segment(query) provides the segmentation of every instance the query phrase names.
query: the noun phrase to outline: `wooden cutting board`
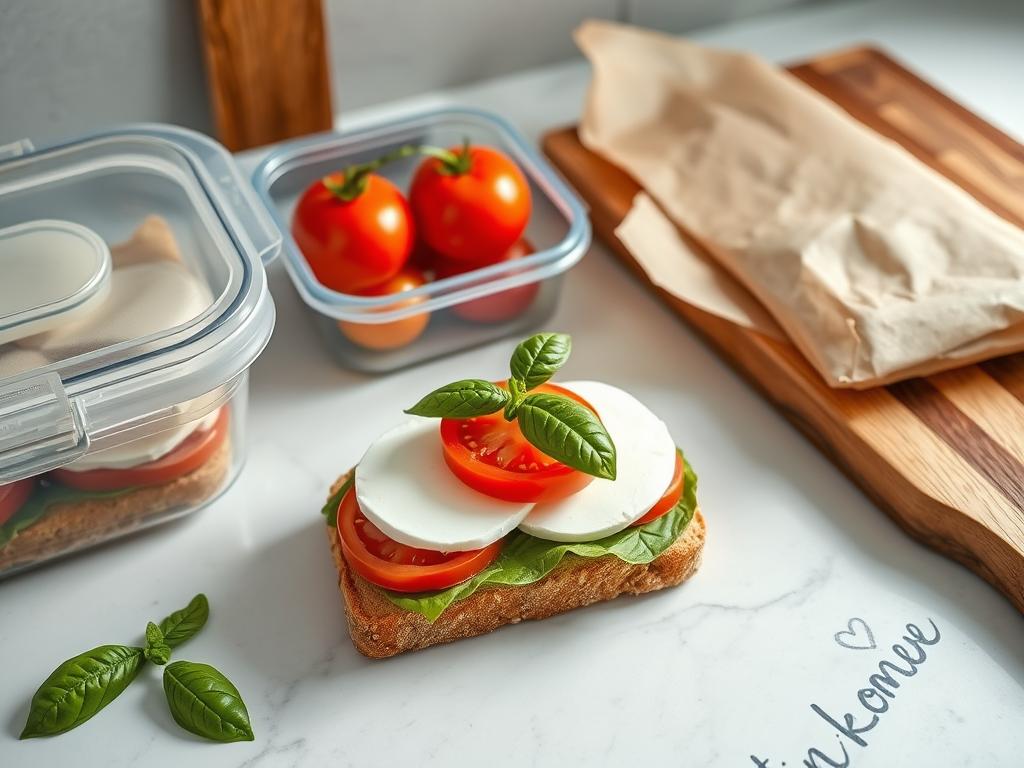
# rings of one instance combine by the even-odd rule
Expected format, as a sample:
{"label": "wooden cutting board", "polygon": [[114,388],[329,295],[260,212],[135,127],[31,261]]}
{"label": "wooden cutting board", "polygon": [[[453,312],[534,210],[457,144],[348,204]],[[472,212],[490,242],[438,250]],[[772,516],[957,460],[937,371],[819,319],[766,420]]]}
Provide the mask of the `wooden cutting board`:
{"label": "wooden cutting board", "polygon": [[[590,205],[595,232],[665,302],[705,338],[911,535],[973,570],[997,587],[1024,613],[1024,353],[949,372],[865,391],[831,390],[794,347],[706,313],[653,286],[613,233],[640,188],[631,177],[582,146],[573,127],[548,134],[543,142],[546,153]],[[893,139],[1009,221],[1024,227],[1024,147],[929,85],[878,50],[858,48],[790,67],[789,71],[873,129]]]}

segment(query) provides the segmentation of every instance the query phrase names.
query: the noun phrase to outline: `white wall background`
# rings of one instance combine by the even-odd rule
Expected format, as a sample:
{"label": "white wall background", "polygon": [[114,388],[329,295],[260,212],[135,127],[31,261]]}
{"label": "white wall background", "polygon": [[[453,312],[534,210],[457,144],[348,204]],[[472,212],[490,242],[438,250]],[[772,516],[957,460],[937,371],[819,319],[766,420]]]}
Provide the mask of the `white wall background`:
{"label": "white wall background", "polygon": [[[29,136],[39,144],[117,123],[136,121],[165,121],[211,131],[194,0],[0,0],[0,144]],[[793,4],[801,0],[325,0],[336,108],[353,108],[569,58],[577,54],[569,33],[585,17],[613,18],[680,32]]]}

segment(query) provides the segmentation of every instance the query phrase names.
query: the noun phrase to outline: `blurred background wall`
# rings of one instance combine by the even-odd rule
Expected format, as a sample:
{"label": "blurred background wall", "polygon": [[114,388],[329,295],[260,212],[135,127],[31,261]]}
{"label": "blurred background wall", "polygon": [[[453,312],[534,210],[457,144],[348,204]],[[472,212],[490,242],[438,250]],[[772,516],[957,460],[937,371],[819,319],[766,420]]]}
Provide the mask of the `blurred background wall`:
{"label": "blurred background wall", "polygon": [[[42,143],[116,123],[136,121],[166,121],[212,132],[199,39],[197,12],[193,0],[0,0],[0,144],[26,137]],[[617,18],[678,33],[795,4],[802,0],[324,0],[335,108],[357,108],[419,92],[564,60],[577,54],[569,33],[585,17]]]}

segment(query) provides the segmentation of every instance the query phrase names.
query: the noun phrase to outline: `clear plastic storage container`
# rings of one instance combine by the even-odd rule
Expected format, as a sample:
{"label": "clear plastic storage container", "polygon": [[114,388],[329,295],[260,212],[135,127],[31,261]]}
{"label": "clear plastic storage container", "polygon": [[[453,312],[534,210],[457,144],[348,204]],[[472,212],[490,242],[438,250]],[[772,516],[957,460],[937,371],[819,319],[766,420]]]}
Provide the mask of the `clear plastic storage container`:
{"label": "clear plastic storage container", "polygon": [[223,147],[196,133],[165,126],[133,126],[38,150],[25,141],[0,151],[0,576],[201,508],[231,484],[243,462],[248,369],[270,338],[275,315],[262,266],[280,250],[280,233]]}
{"label": "clear plastic storage container", "polygon": [[[562,276],[585,254],[591,239],[589,223],[581,202],[513,127],[494,115],[478,111],[448,109],[421,114],[343,134],[324,134],[284,144],[267,157],[254,172],[253,183],[284,233],[284,262],[302,299],[311,309],[329,350],[343,366],[367,372],[385,372],[508,335],[521,334],[546,322],[559,301]],[[319,284],[289,232],[296,202],[309,185],[328,174],[408,144],[426,144],[443,147],[458,146],[467,138],[474,144],[493,146],[512,157],[531,184],[532,212],[525,236],[536,250],[528,257],[437,280],[398,295],[372,297],[343,294]],[[379,349],[359,342],[374,335],[371,326],[400,322],[418,316],[430,318],[420,336],[399,348]],[[405,191],[421,158],[411,157],[387,166],[380,172]]]}

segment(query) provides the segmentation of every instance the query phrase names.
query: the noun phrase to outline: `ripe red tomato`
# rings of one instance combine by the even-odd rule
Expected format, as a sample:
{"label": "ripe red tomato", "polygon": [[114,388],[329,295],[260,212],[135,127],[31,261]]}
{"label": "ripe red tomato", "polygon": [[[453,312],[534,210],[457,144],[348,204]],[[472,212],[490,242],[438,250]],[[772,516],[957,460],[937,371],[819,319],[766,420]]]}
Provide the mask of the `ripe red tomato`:
{"label": "ripe red tomato", "polygon": [[[420,336],[428,324],[430,316],[430,312],[420,312],[396,321],[375,324],[346,321],[339,321],[338,326],[342,333],[353,342],[368,349],[381,350],[395,349],[407,345]],[[426,281],[422,273],[408,266],[389,280],[380,285],[358,292],[361,296],[381,296],[401,293],[423,285]],[[423,297],[398,300],[387,308],[390,309],[422,303],[424,298]]]}
{"label": "ripe red tomato", "polygon": [[662,497],[647,513],[633,523],[632,526],[641,526],[653,521],[665,514],[677,505],[682,495],[684,484],[684,470],[682,458],[677,452],[674,472],[669,485]]}
{"label": "ripe red tomato", "polygon": [[368,581],[384,588],[402,592],[415,592],[447,588],[471,578],[493,562],[501,551],[501,541],[495,542],[482,549],[464,552],[445,553],[409,547],[390,539],[361,513],[353,486],[341,500],[337,514],[337,527],[339,539],[346,560],[353,570]]}
{"label": "ripe red tomato", "polygon": [[[500,323],[516,317],[532,305],[540,286],[538,281],[502,291],[482,298],[453,305],[452,312],[465,320],[481,323]],[[482,265],[469,264],[450,259],[438,258],[435,265],[436,276],[440,279],[475,269]],[[514,261],[534,253],[534,247],[523,237],[512,245],[497,261]]]}
{"label": "ripe red tomato", "polygon": [[[565,465],[546,455],[526,440],[516,421],[508,421],[499,413],[464,419],[442,419],[440,428],[445,461],[456,477],[472,488],[495,498],[524,503],[556,500],[573,494],[590,483],[595,477]],[[530,391],[559,394],[568,397],[593,410],[585,400],[566,389],[549,383]]]}
{"label": "ripe red tomato", "polygon": [[343,174],[333,174],[312,184],[298,202],[292,221],[292,234],[318,281],[328,288],[345,293],[355,293],[386,281],[395,276],[408,260],[414,241],[414,228],[408,202],[397,187],[385,178],[375,174],[366,175],[364,190],[353,199],[347,201],[339,196],[344,180]]}
{"label": "ripe red tomato", "polygon": [[0,486],[0,525],[4,524],[13,517],[16,512],[21,508],[31,495],[35,484],[35,478],[27,478]]}
{"label": "ripe red tomato", "polygon": [[173,481],[197,469],[206,463],[224,443],[228,433],[229,409],[224,406],[212,428],[192,432],[183,442],[166,455],[156,460],[125,469],[99,469],[84,471],[72,471],[65,468],[54,470],[50,474],[53,480],[66,486],[86,491],[111,491],[143,486],[159,485]]}
{"label": "ripe red tomato", "polygon": [[447,163],[435,157],[428,158],[417,168],[410,190],[410,203],[419,234],[430,247],[449,258],[466,262],[485,263],[496,260],[524,234],[530,215],[531,201],[529,184],[520,169],[506,155],[490,147],[474,146],[466,150],[460,147],[449,149],[456,161]]}

